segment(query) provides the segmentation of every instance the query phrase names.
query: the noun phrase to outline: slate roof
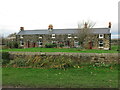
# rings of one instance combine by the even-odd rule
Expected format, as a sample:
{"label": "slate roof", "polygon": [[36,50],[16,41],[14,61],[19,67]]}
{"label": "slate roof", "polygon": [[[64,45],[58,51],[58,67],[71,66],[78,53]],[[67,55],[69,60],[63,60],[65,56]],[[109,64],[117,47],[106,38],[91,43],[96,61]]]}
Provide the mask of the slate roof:
{"label": "slate roof", "polygon": [[[38,30],[25,30],[21,31],[16,35],[28,35],[41,34],[53,34],[51,33],[55,34],[73,34],[78,32],[78,29],[52,29],[52,31],[51,32],[47,29],[42,29]],[[94,34],[110,34],[110,28],[92,28]]]}

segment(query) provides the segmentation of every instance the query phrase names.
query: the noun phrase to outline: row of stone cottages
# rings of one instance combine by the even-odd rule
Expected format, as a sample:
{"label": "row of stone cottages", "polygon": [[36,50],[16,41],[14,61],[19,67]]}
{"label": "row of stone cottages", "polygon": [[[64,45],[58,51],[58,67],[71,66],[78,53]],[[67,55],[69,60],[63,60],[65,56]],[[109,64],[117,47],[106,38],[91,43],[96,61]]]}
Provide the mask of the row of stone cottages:
{"label": "row of stone cottages", "polygon": [[[80,45],[76,32],[77,34],[79,29],[80,30],[82,30],[77,28],[75,29],[53,29],[53,27],[54,26],[50,25],[49,24],[48,29],[32,30],[24,30],[24,27],[20,27],[20,31],[18,32],[16,36],[17,42],[18,42],[20,47],[23,48],[39,47],[43,47],[47,44],[50,43],[63,44],[65,48],[66,47],[68,48],[79,47]],[[84,47],[90,49],[101,49],[110,50],[111,48],[111,34],[110,32],[111,24],[109,21],[109,24],[107,28],[92,28],[92,34],[93,32],[92,38],[88,39],[90,40],[85,40],[84,43]],[[85,28],[87,28],[87,26],[85,23]]]}

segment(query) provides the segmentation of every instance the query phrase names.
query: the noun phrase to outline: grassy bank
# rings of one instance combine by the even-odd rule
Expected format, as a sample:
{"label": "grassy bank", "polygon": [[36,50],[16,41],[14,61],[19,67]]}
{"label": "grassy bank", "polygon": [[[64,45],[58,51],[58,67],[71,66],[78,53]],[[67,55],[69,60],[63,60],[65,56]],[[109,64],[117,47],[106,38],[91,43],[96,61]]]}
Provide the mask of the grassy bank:
{"label": "grassy bank", "polygon": [[116,45],[112,46],[112,49],[110,50],[102,50],[88,49],[83,49],[83,50],[76,48],[32,48],[18,49],[4,49],[1,51],[14,51],[27,52],[71,52],[75,53],[73,52],[78,53],[118,53],[117,48],[118,50],[118,46],[114,46]]}
{"label": "grassy bank", "polygon": [[41,88],[45,87],[46,88],[60,88],[58,87],[65,88],[99,88],[106,88],[110,87],[113,88],[117,88],[118,86],[118,72],[117,67],[104,68],[102,67],[91,67],[87,66],[85,67],[75,68],[71,68],[66,70],[52,69],[43,69],[25,68],[16,68],[4,67],[2,70],[3,86],[12,86],[17,87],[15,86],[22,87],[32,87],[37,88],[37,87]]}

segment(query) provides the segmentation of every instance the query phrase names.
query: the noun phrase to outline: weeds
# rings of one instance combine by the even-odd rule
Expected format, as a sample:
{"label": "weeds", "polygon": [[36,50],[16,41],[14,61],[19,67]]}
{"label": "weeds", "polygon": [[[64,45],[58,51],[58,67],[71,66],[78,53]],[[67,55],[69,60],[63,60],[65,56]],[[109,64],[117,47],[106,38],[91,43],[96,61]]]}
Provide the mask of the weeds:
{"label": "weeds", "polygon": [[28,55],[30,56],[21,57],[17,57],[13,60],[10,60],[10,63],[7,64],[7,66],[18,67],[26,67],[41,68],[52,68],[61,69],[65,69],[70,67],[74,67],[78,65],[78,64],[69,57],[65,56],[33,56],[35,57]]}

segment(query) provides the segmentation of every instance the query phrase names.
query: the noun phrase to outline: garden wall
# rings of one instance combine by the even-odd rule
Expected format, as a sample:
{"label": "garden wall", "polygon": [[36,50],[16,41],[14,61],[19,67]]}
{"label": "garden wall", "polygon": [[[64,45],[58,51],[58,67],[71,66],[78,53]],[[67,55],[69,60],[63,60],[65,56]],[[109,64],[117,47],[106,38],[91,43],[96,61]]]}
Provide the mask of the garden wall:
{"label": "garden wall", "polygon": [[38,56],[52,56],[50,55],[54,56],[58,56],[56,55],[60,56],[61,55],[66,56],[66,55],[70,57],[75,60],[79,61],[80,62],[89,62],[90,63],[94,62],[98,63],[96,62],[100,63],[98,62],[111,63],[118,63],[118,59],[120,62],[120,58],[118,57],[118,53],[72,53],[58,52],[9,52],[10,56],[10,59],[14,59],[16,56],[19,57],[23,57],[27,55]]}

